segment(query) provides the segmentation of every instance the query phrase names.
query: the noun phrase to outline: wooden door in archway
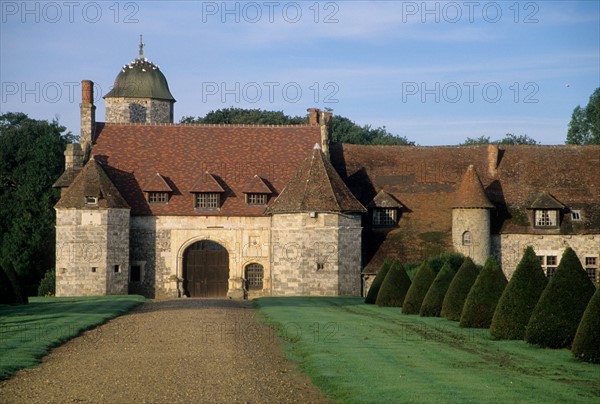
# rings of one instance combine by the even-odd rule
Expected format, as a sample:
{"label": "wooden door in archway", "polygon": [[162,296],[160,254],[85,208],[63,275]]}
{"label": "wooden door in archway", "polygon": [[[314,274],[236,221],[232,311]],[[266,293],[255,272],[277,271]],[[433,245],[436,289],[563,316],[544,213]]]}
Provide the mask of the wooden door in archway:
{"label": "wooden door in archway", "polygon": [[215,242],[206,240],[202,240],[193,244],[186,249],[183,262],[183,286],[185,295],[191,297],[226,297],[228,289],[229,267],[228,253],[225,247]]}

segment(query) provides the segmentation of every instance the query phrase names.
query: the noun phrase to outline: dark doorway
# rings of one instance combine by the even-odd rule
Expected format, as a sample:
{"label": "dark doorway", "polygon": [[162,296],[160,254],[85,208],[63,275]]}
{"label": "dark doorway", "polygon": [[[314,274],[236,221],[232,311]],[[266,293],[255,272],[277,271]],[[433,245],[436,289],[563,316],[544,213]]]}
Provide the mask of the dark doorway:
{"label": "dark doorway", "polygon": [[186,249],[183,259],[183,284],[184,294],[189,297],[226,297],[228,289],[229,267],[228,253],[225,247],[213,241],[203,240],[193,244]]}

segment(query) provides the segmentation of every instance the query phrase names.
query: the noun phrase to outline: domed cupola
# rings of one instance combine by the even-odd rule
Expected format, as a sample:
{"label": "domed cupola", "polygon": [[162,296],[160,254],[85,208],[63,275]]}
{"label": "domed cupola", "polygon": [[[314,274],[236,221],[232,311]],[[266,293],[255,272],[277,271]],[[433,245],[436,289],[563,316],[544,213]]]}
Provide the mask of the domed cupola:
{"label": "domed cupola", "polygon": [[140,44],[139,57],[122,68],[115,80],[113,88],[104,96],[106,107],[106,122],[111,123],[173,123],[173,105],[175,100],[169,89],[167,81],[159,67],[144,57],[143,50],[142,36],[140,34]]}

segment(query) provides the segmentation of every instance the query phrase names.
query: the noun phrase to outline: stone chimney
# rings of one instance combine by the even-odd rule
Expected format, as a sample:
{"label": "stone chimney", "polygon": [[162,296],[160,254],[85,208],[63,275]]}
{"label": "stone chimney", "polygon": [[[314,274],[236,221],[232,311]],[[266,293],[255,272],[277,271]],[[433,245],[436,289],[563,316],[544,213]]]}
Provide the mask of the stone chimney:
{"label": "stone chimney", "polygon": [[66,149],[64,153],[65,159],[65,171],[70,169],[74,170],[78,170],[82,169],[83,165],[84,154],[82,148],[80,144],[67,144]]}
{"label": "stone chimney", "polygon": [[321,118],[320,114],[320,110],[317,108],[310,108],[306,110],[309,112],[309,124],[312,125],[316,125],[320,123],[320,118]]}
{"label": "stone chimney", "polygon": [[95,113],[96,107],[93,102],[93,82],[90,80],[82,80],[82,101],[80,105],[80,124],[81,128],[80,137],[80,142],[84,156],[88,155],[94,141],[95,129]]}
{"label": "stone chimney", "polygon": [[319,122],[321,125],[321,143],[322,151],[329,161],[330,155],[329,144],[331,140],[332,130],[332,112],[328,111],[320,112],[320,117]]}
{"label": "stone chimney", "polygon": [[488,144],[488,173],[490,177],[495,177],[497,173],[497,169],[499,160],[499,146],[496,144]]}

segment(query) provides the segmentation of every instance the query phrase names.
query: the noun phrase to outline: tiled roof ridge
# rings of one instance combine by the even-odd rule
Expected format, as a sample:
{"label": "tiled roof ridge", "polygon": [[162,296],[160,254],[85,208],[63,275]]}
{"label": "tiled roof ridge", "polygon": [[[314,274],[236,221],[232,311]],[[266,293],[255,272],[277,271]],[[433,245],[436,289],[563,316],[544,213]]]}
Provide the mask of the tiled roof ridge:
{"label": "tiled roof ridge", "polygon": [[[308,127],[320,127],[319,124],[243,124],[217,124],[195,123],[128,123],[120,122],[118,123],[107,123],[111,126],[135,126],[148,127],[152,126],[171,127],[224,127],[247,128],[285,128],[289,127],[293,128]],[[106,126],[107,122],[96,122],[96,125],[102,126]]]}

